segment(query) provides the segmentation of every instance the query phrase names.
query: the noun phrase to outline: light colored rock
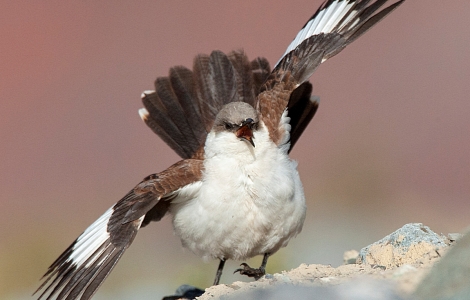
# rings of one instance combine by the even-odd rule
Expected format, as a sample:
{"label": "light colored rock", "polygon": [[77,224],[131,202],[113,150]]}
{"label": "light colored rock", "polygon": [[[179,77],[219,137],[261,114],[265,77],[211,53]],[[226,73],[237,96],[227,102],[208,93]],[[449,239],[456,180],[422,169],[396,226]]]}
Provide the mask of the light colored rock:
{"label": "light colored rock", "polygon": [[[202,300],[227,299],[313,299],[354,299],[358,300],[367,299],[413,299],[410,295],[435,262],[439,260],[440,256],[444,249],[448,248],[449,239],[436,234],[426,226],[418,223],[404,225],[405,226],[376,243],[362,249],[360,253],[363,257],[357,259],[364,264],[346,264],[335,268],[329,265],[307,264],[302,264],[296,269],[276,274],[268,274],[256,282],[235,282],[230,285],[220,285],[211,287],[206,290],[205,294],[197,298]],[[345,260],[349,260],[357,254],[353,252],[345,254]]]}
{"label": "light colored rock", "polygon": [[440,256],[438,250],[448,246],[446,238],[433,232],[430,228],[420,223],[411,223],[404,226],[398,230],[378,241],[362,249],[359,254],[358,263],[361,263],[388,268],[398,267],[405,264],[424,264]]}

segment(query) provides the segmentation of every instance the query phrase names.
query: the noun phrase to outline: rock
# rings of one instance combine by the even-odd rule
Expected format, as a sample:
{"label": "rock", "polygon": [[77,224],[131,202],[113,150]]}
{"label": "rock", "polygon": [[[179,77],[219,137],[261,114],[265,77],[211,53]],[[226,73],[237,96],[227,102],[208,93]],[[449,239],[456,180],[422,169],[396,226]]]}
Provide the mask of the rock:
{"label": "rock", "polygon": [[[470,286],[467,281],[470,276],[470,237],[467,235],[460,239],[455,235],[448,238],[437,234],[421,223],[405,224],[405,226],[377,242],[362,249],[358,255],[358,251],[345,251],[344,258],[345,264],[335,268],[329,265],[307,264],[302,264],[296,269],[275,274],[268,274],[257,281],[251,282],[242,282],[238,281],[228,285],[223,284],[207,288],[204,294],[196,299],[204,300],[225,299],[328,299],[397,299],[419,300],[430,299],[467,299],[470,294]],[[434,262],[438,261],[443,253],[454,244],[460,248],[456,255],[454,249],[448,251],[445,258],[450,257],[449,262],[443,265],[439,264],[431,269]],[[438,293],[450,290],[455,282],[457,288],[453,294],[454,298],[436,297],[431,297],[428,295],[445,295]],[[427,278],[420,284],[430,269],[439,276]],[[357,256],[358,264],[350,263]],[[437,284],[444,281],[445,286]],[[419,284],[419,289],[412,295]],[[451,242],[455,238],[458,242]],[[447,276],[447,281],[442,276]]]}
{"label": "rock", "polygon": [[359,254],[358,263],[375,266],[387,269],[397,267],[406,264],[424,264],[431,260],[439,257],[437,250],[448,246],[446,238],[433,232],[430,228],[420,223],[411,223],[405,225],[396,231],[380,240],[362,249]]}

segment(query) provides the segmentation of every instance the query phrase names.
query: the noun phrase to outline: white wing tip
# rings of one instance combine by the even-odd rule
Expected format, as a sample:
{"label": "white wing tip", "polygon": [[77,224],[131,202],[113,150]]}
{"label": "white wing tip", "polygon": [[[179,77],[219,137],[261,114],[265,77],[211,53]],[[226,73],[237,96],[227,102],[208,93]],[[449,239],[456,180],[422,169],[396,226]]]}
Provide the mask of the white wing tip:
{"label": "white wing tip", "polygon": [[146,108],[142,108],[138,110],[138,112],[140,116],[140,117],[144,122],[148,119],[149,115],[149,113]]}
{"label": "white wing tip", "polygon": [[320,97],[317,95],[312,95],[310,98],[310,102],[315,103],[318,105],[320,102]]}
{"label": "white wing tip", "polygon": [[155,91],[153,90],[148,90],[144,91],[141,95],[141,99],[142,99],[149,95],[150,94],[155,93]]}

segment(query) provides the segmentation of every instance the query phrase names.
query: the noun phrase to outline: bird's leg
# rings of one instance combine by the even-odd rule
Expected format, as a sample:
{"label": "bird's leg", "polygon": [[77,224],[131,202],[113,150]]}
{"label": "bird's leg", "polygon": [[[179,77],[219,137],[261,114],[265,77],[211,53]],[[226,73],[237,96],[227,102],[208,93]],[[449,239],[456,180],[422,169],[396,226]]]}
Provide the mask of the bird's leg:
{"label": "bird's leg", "polygon": [[265,252],[261,266],[257,269],[251,267],[247,264],[242,262],[241,266],[244,268],[240,268],[234,271],[234,273],[238,272],[242,275],[246,275],[249,277],[253,277],[257,280],[261,278],[261,277],[265,275],[265,269],[269,255],[271,254]]}
{"label": "bird's leg", "polygon": [[214,285],[218,285],[220,280],[220,276],[221,277],[224,266],[226,260],[224,259],[220,259],[220,262],[217,270],[216,275],[214,282],[213,286]]}

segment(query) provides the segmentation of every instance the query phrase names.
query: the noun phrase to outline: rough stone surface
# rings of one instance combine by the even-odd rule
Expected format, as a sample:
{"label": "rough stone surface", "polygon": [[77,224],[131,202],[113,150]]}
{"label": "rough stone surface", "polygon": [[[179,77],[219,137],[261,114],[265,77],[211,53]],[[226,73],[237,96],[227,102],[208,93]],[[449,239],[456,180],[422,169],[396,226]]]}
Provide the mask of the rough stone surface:
{"label": "rough stone surface", "polygon": [[437,250],[447,247],[447,239],[444,237],[435,233],[428,227],[420,223],[411,223],[405,225],[396,231],[380,240],[362,249],[359,254],[358,263],[379,266],[385,268],[399,267],[404,264],[423,263],[427,262],[431,256],[435,258],[440,256]]}
{"label": "rough stone surface", "polygon": [[[202,300],[213,299],[315,299],[426,299],[413,294],[420,282],[426,275],[434,264],[440,258],[451,243],[451,239],[438,235],[426,226],[418,223],[404,225],[405,226],[377,242],[361,250],[362,258],[355,264],[347,264],[335,268],[326,265],[308,264],[301,264],[298,268],[276,274],[268,274],[259,280],[252,282],[242,282],[238,281],[228,285],[223,284],[207,288],[202,296],[197,298]],[[461,278],[470,279],[470,254],[459,259],[468,259],[463,272],[459,273]],[[344,257],[346,263],[357,254],[348,251]]]}

